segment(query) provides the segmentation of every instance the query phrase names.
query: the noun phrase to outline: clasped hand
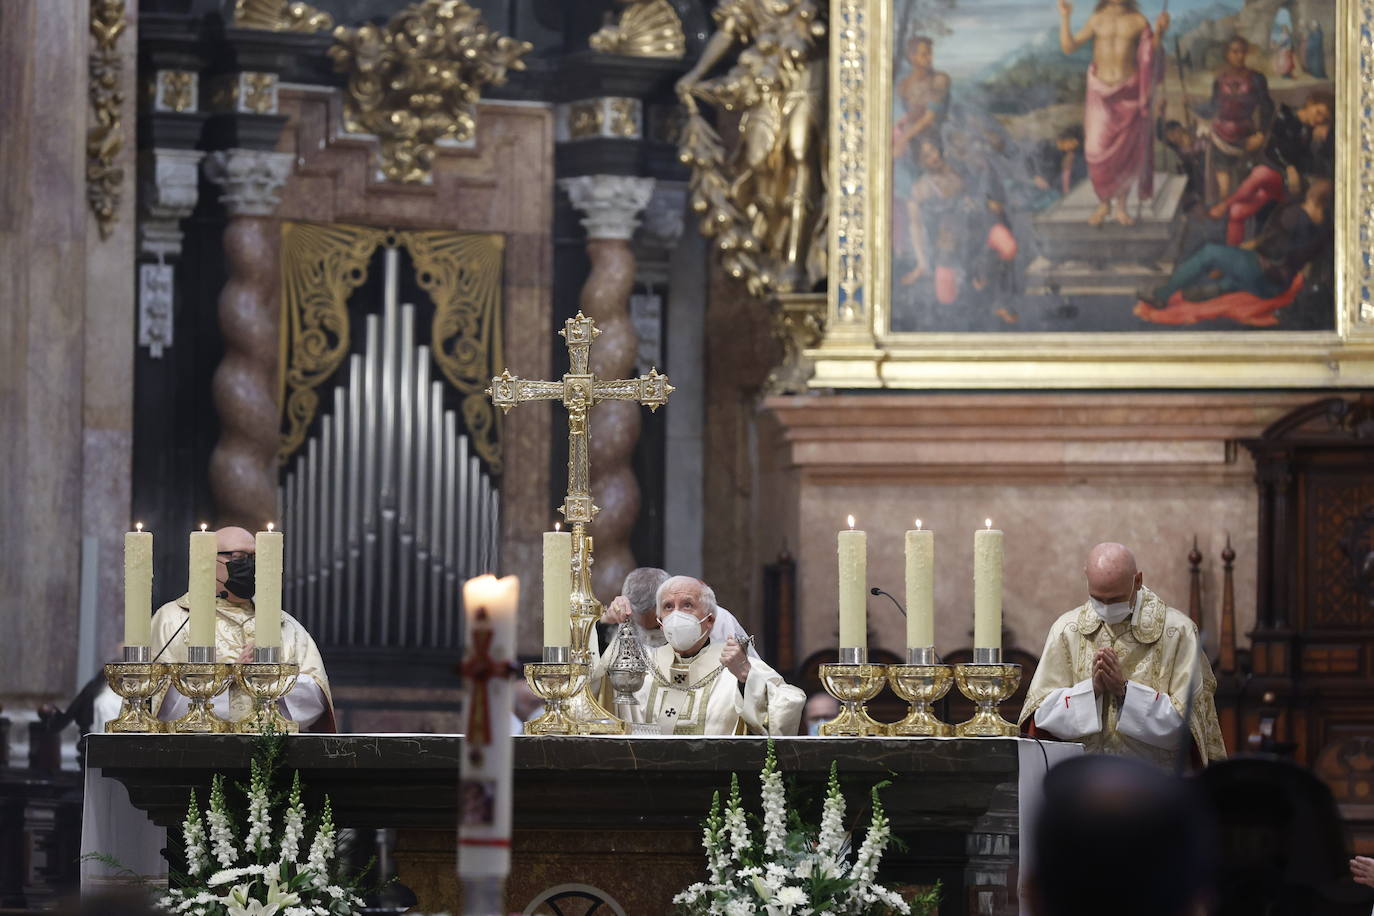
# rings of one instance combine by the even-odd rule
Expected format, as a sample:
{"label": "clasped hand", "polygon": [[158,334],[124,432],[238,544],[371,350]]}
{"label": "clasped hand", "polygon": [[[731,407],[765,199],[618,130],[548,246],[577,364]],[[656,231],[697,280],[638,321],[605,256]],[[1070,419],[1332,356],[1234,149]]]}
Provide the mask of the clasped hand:
{"label": "clasped hand", "polygon": [[1122,673],[1118,656],[1111,647],[1098,649],[1093,658],[1092,677],[1093,686],[1096,693],[1113,695],[1120,699],[1124,699],[1126,692],[1126,679]]}

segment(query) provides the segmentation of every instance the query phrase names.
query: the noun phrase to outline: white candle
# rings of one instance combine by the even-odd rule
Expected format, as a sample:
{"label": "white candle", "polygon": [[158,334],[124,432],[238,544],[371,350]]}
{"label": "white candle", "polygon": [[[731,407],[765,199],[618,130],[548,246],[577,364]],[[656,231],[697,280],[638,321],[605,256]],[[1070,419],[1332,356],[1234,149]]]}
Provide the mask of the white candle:
{"label": "white candle", "polygon": [[988,518],[985,529],[974,532],[974,648],[1001,649],[1003,584],[1003,531],[991,528],[992,522]]}
{"label": "white candle", "polygon": [[463,588],[465,637],[464,686],[467,712],[460,766],[459,839],[459,879],[505,879],[510,867],[512,780],[512,682],[503,667],[515,661],[516,608],[520,583],[513,575],[499,580],[490,574],[468,580]]}
{"label": "white candle", "polygon": [[275,530],[273,524],[269,522],[266,530],[257,532],[255,536],[255,588],[254,597],[255,619],[255,645],[259,648],[281,647],[282,578],[283,562],[283,533]]}
{"label": "white candle", "polygon": [[926,648],[934,645],[933,578],[934,544],[933,531],[923,529],[919,518],[914,529],[905,533],[905,575],[907,622],[907,648]]}
{"label": "white candle", "polygon": [[124,575],[125,597],[124,646],[149,646],[151,638],[152,571],[152,533],[142,531],[142,523],[136,523],[136,531],[126,532],[124,544]]}
{"label": "white candle", "polygon": [[854,529],[854,517],[848,516],[849,530],[839,531],[837,542],[839,578],[839,648],[866,648],[866,532]]}
{"label": "white candle", "polygon": [[190,533],[189,552],[189,585],[188,589],[190,610],[188,645],[200,647],[215,645],[216,570],[217,550],[215,534],[206,530],[206,525],[202,524],[201,530]]}
{"label": "white candle", "polygon": [[555,647],[568,647],[570,643],[571,560],[572,544],[571,533],[557,530],[543,534],[543,645]]}

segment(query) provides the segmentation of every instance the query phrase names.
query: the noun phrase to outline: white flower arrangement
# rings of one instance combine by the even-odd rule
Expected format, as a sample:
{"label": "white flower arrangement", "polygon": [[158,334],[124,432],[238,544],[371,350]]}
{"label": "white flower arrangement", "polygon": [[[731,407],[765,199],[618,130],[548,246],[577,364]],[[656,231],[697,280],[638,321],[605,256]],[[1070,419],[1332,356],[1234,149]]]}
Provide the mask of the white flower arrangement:
{"label": "white flower arrangement", "polygon": [[307,822],[298,773],[278,819],[281,827],[274,838],[272,771],[278,748],[270,744],[263,760],[253,759],[247,795],[247,825],[241,848],[236,844],[232,816],[226,799],[222,775],[213,777],[209,808],[202,819],[193,791],[182,831],[187,867],[186,876],[174,876],[174,887],[157,901],[158,908],[165,913],[189,916],[353,916],[365,905],[356,892],[356,883],[334,880],[335,832],[330,804],[326,797],[305,862],[298,862]]}
{"label": "white flower arrangement", "polygon": [[919,916],[933,911],[939,900],[939,886],[909,900],[876,882],[881,856],[891,840],[890,827],[874,787],[871,794],[872,813],[867,834],[852,863],[848,862],[852,845],[843,825],[845,804],[835,767],[832,763],[819,829],[814,831],[797,822],[789,829],[786,796],[772,741],[760,776],[763,812],[761,837],[755,840],[742,807],[738,777],[732,774],[730,796],[723,810],[717,792],[702,831],[709,880],[694,884],[673,898],[679,913],[689,916],[866,916]]}

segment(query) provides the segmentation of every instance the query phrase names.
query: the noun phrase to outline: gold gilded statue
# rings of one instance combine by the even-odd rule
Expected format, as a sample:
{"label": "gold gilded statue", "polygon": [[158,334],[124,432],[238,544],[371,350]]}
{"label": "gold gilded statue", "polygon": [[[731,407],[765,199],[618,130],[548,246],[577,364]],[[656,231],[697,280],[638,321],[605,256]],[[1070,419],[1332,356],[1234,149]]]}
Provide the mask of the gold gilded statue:
{"label": "gold gilded statue", "polygon": [[[702,218],[702,233],[714,238],[726,268],[756,296],[807,291],[825,274],[824,165],[826,52],[822,0],[723,0],[713,13],[718,27],[695,66],[677,83],[677,92],[688,113],[681,143],[681,160],[692,168],[692,205]],[[719,136],[696,108],[698,99],[726,110],[740,112],[739,141],[733,155],[727,156]],[[737,45],[743,46],[733,67],[719,79],[701,79]]]}

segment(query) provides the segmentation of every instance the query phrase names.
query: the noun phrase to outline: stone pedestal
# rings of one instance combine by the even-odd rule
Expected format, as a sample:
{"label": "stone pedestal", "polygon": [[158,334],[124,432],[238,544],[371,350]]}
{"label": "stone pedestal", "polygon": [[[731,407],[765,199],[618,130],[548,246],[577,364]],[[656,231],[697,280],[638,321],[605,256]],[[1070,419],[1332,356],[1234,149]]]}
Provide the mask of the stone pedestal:
{"label": "stone pedestal", "polygon": [[[669,914],[673,895],[706,876],[700,826],[716,790],[728,795],[731,772],[739,774],[747,811],[759,812],[757,773],[765,762],[765,738],[515,737],[513,855],[506,910],[520,912],[555,886],[583,885],[632,914]],[[1082,751],[1078,745],[1047,743],[1044,750],[1030,739],[816,739],[776,738],[777,758],[800,814],[808,823],[819,823],[821,800],[832,760],[837,762],[851,817],[860,824],[870,786],[889,779],[882,797],[893,831],[907,846],[889,849],[882,862],[881,881],[898,889],[944,884],[940,916],[1009,916],[1015,914],[1025,801],[1033,803],[1045,765]],[[297,735],[286,739],[282,770],[298,770],[312,807],[327,792],[340,827],[398,827],[398,878],[419,896],[418,912],[459,911],[454,860],[459,738],[445,735],[351,736]],[[88,764],[127,786],[131,801],[160,825],[173,826],[183,820],[190,787],[204,799],[213,772],[246,781],[253,740],[250,736],[92,736],[87,749]]]}

